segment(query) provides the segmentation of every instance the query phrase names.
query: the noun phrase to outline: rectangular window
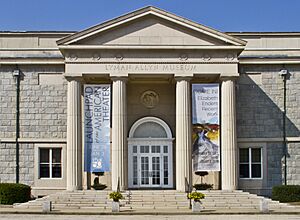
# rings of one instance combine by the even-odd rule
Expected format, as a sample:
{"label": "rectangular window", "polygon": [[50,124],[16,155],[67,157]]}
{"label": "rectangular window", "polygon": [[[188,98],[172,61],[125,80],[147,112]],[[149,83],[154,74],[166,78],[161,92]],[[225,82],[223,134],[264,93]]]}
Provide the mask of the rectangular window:
{"label": "rectangular window", "polygon": [[39,151],[39,178],[61,178],[62,176],[62,149],[60,148],[40,148]]}
{"label": "rectangular window", "polygon": [[262,148],[253,148],[249,147],[251,148],[240,148],[239,151],[239,174],[240,178],[262,178]]}

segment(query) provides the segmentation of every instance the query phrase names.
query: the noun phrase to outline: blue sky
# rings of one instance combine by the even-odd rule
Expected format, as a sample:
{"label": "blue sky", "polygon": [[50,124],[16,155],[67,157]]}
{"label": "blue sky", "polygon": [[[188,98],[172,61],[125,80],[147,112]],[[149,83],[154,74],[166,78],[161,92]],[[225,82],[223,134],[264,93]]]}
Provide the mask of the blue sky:
{"label": "blue sky", "polygon": [[152,5],[200,23],[222,31],[300,31],[300,0],[2,0],[0,6],[0,31],[45,31],[49,30],[54,31],[78,31],[145,6]]}

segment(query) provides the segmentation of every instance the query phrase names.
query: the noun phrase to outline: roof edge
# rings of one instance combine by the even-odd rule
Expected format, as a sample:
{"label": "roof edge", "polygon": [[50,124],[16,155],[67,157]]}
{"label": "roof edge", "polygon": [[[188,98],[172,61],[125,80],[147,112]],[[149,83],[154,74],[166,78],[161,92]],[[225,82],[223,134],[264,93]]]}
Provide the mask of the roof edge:
{"label": "roof edge", "polygon": [[152,6],[147,6],[142,8],[118,17],[93,26],[82,31],[72,34],[61,39],[57,41],[57,45],[69,44],[85,38],[82,36],[90,34],[96,31],[115,24],[119,22],[126,21],[126,19],[133,18],[148,12],[153,12],[158,14],[162,16],[166,16],[179,22],[181,22],[187,25],[192,26],[198,29],[216,36],[216,37],[225,42],[237,45],[241,45],[245,46],[247,42],[246,41],[219,31],[215,29],[205,26],[191,20],[182,17],[177,15]]}

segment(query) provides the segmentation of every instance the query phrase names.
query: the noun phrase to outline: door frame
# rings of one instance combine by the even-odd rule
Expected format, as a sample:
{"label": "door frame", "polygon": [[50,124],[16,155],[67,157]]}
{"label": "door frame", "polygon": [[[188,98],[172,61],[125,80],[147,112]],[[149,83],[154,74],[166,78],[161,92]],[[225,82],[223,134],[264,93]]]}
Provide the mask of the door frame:
{"label": "door frame", "polygon": [[[173,177],[173,140],[171,131],[168,125],[162,120],[158,118],[154,117],[146,117],[136,121],[132,126],[129,133],[128,142],[128,187],[131,188],[174,188]],[[141,181],[139,169],[141,156],[148,156],[144,153],[135,153],[135,156],[137,156],[138,172],[138,184],[133,186],[133,157],[134,155],[133,150],[133,146],[149,146],[149,151],[148,155],[150,160],[153,156],[158,156],[159,154],[160,160],[160,185],[151,185],[153,184],[145,185],[141,185],[140,182]],[[162,138],[153,137],[145,138],[139,138],[134,136],[136,129],[141,125],[147,122],[152,122],[156,123],[162,127],[166,133],[166,137]],[[164,156],[168,156],[168,185],[163,185],[164,171]],[[151,145],[159,145],[161,149],[160,148],[160,153],[151,153]],[[163,146],[168,146],[168,153],[163,153]],[[149,177],[149,181],[153,180]],[[149,167],[151,163],[149,160]],[[152,170],[152,166],[149,170]]]}

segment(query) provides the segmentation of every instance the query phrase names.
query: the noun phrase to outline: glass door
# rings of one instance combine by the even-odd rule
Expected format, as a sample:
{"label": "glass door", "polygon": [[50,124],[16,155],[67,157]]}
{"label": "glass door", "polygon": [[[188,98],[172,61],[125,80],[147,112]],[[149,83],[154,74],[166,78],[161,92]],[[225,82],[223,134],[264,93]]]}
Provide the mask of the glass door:
{"label": "glass door", "polygon": [[150,184],[150,175],[149,175],[151,172],[149,168],[150,168],[149,163],[149,157],[147,156],[141,156],[140,171],[140,182],[141,186],[149,186]]}
{"label": "glass door", "polygon": [[155,156],[150,159],[152,159],[151,163],[152,162],[151,166],[152,168],[150,177],[151,185],[154,186],[160,186],[161,184],[161,172],[160,161],[160,157]]}
{"label": "glass door", "polygon": [[150,142],[146,145],[145,142],[142,144],[135,143],[134,145],[129,146],[129,167],[128,171],[129,175],[128,183],[130,188],[154,188],[158,187],[165,188],[170,188],[173,186],[172,175],[172,152],[171,145],[169,145],[157,142]]}

